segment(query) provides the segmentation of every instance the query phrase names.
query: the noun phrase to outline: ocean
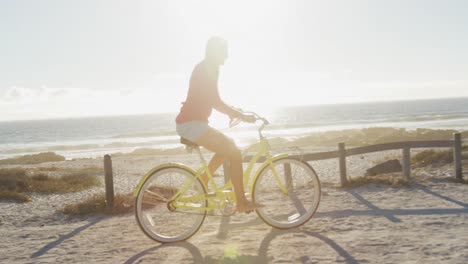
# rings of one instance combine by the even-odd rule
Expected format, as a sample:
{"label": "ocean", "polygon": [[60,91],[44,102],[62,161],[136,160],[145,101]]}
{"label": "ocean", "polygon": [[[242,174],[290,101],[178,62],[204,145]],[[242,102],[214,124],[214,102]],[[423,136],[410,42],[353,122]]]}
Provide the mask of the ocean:
{"label": "ocean", "polygon": [[[174,120],[177,113],[167,113],[163,114],[150,114],[127,116],[97,117],[24,121],[14,121],[0,122],[0,159],[16,156],[51,151],[64,156],[68,159],[74,158],[95,157],[120,152],[130,152],[139,148],[156,148],[160,149],[171,148],[180,146],[179,139],[175,131],[175,124]],[[271,109],[266,113],[259,113],[267,118],[271,124],[264,130],[264,134],[272,137],[295,138],[315,132],[372,127],[397,127],[411,129],[422,128],[468,130],[468,98],[442,99],[344,104],[286,107]],[[214,126],[231,136],[241,147],[254,141],[257,135],[255,125],[247,124],[229,129],[226,121],[222,122],[216,121]]]}

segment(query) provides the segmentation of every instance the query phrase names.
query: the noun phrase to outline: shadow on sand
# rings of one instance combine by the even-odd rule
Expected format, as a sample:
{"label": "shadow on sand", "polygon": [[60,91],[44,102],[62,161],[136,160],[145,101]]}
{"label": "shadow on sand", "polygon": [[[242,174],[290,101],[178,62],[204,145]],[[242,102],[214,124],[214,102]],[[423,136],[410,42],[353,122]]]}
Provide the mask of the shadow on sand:
{"label": "shadow on sand", "polygon": [[[160,245],[150,248],[135,255],[124,263],[135,263],[148,254],[170,247],[181,247],[187,249],[192,256],[194,263],[267,263],[272,260],[268,255],[270,244],[277,238],[289,234],[296,234],[317,239],[332,249],[343,258],[345,263],[358,263],[358,261],[347,251],[336,242],[324,235],[315,232],[298,229],[282,230],[274,229],[263,238],[258,250],[258,255],[254,256],[250,255],[241,255],[233,257],[224,257],[221,259],[215,259],[211,256],[203,257],[199,249],[191,243],[187,242]],[[395,223],[399,223],[403,221],[395,216],[422,215],[436,215],[459,214],[468,214],[468,204],[438,193],[422,185],[417,185],[413,188],[420,190],[437,198],[450,202],[464,208],[438,208],[416,209],[385,209],[379,208],[354,190],[347,190],[351,195],[362,204],[367,206],[368,210],[357,210],[353,209],[337,210],[325,212],[316,212],[315,218],[325,217],[336,218],[340,218],[354,216],[382,216]],[[221,224],[217,236],[218,239],[227,239],[229,231],[236,229],[241,229],[263,224],[261,220],[257,218],[247,222],[232,224],[229,217],[226,217],[221,220]],[[297,256],[297,260],[304,263],[312,261],[314,256],[308,255]],[[288,244],[286,240],[281,240],[282,247],[293,246]]]}
{"label": "shadow on sand", "polygon": [[413,188],[417,189],[433,196],[463,207],[465,208],[435,208],[413,209],[383,209],[378,207],[353,190],[347,190],[351,195],[362,204],[367,206],[370,210],[362,210],[348,209],[323,212],[319,212],[313,217],[323,217],[340,218],[352,216],[381,216],[385,217],[392,222],[397,223],[401,222],[401,220],[395,216],[422,215],[436,215],[459,214],[468,214],[468,204],[449,197],[438,193],[420,184],[416,184]]}
{"label": "shadow on sand", "polygon": [[[215,259],[211,256],[203,257],[199,249],[189,242],[182,242],[167,244],[162,244],[145,250],[133,256],[126,261],[125,264],[137,263],[141,260],[146,257],[150,260],[151,254],[169,248],[177,247],[186,249],[191,255],[190,262],[198,264],[205,263],[205,264],[224,263],[269,263],[272,259],[268,257],[268,253],[270,245],[275,239],[284,235],[295,234],[316,238],[321,241],[335,251],[339,255],[344,258],[344,263],[357,263],[359,262],[343,248],[330,238],[315,232],[306,231],[298,229],[284,230],[271,229],[273,230],[265,236],[262,241],[258,250],[258,255],[243,255],[225,256],[220,259]],[[297,260],[305,263],[306,262],[313,261],[313,256],[305,255],[303,256],[297,256]],[[286,241],[282,241],[282,249],[293,245],[288,245]]]}
{"label": "shadow on sand", "polygon": [[[211,256],[203,257],[199,249],[189,242],[183,242],[167,244],[162,244],[147,249],[129,258],[125,263],[135,263],[146,257],[151,258],[152,253],[161,251],[170,248],[184,248],[189,252],[194,263],[267,263],[269,259],[268,254],[269,247],[272,241],[280,236],[288,234],[298,234],[303,236],[316,238],[321,241],[332,249],[348,263],[358,263],[354,257],[336,242],[324,235],[315,232],[298,229],[278,230],[274,229],[264,237],[259,247],[257,256],[243,255],[232,257],[225,257],[220,260],[211,258]],[[317,212],[313,218],[327,217],[332,218],[341,218],[353,216],[382,216],[395,223],[403,221],[395,216],[422,215],[431,215],[468,214],[468,204],[442,194],[436,192],[422,185],[416,185],[414,188],[422,191],[435,197],[462,207],[463,208],[436,208],[414,209],[383,209],[376,206],[359,194],[354,190],[347,190],[351,195],[361,203],[367,206],[370,209],[364,210],[347,209],[324,212]],[[86,224],[75,229],[66,235],[62,235],[56,240],[49,243],[31,255],[31,258],[39,257],[45,254],[50,250],[58,246],[65,241],[79,234],[83,231],[104,219],[104,217],[90,219]],[[230,223],[230,218],[226,217],[221,220],[221,224],[218,231],[217,238],[222,240],[227,239],[230,231],[265,224],[258,218],[242,223]],[[309,262],[313,256],[298,256],[299,260],[303,262]],[[282,240],[283,247],[293,246]]]}
{"label": "shadow on sand", "polygon": [[34,258],[42,256],[50,250],[56,247],[66,240],[78,234],[84,230],[96,224],[104,218],[95,218],[90,220],[89,219],[88,223],[82,226],[75,229],[69,233],[65,235],[59,235],[58,239],[46,245],[31,255],[31,258]]}

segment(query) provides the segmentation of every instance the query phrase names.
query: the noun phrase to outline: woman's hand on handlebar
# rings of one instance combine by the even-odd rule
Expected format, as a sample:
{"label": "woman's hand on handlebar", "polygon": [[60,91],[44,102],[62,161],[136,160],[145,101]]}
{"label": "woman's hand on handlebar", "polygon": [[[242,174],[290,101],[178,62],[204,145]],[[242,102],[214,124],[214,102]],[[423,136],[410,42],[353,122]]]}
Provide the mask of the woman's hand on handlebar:
{"label": "woman's hand on handlebar", "polygon": [[255,123],[257,119],[254,115],[250,114],[241,114],[243,115],[239,118],[241,118],[243,122],[250,123]]}
{"label": "woman's hand on handlebar", "polygon": [[257,119],[254,115],[250,114],[242,114],[242,115],[231,119],[229,125],[231,128],[237,125],[242,122],[252,123],[256,123],[255,122]]}

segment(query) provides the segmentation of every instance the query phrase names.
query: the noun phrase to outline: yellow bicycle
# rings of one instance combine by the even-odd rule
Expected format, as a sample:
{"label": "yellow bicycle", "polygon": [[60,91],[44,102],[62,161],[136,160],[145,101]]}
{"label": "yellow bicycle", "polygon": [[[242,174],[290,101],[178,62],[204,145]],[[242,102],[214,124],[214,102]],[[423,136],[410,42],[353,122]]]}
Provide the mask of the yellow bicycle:
{"label": "yellow bicycle", "polygon": [[[211,173],[198,145],[181,138],[181,143],[198,152],[201,162],[201,167],[196,171],[185,165],[176,163],[163,164],[152,169],[142,178],[134,192],[136,207],[135,213],[137,221],[143,232],[150,238],[162,243],[176,242],[188,239],[199,230],[207,214],[226,216],[234,214],[236,200],[232,183],[229,179],[222,187],[218,187],[219,179],[215,179]],[[282,154],[271,156],[270,146],[267,139],[262,135],[262,131],[269,122],[264,118],[250,111],[257,121],[263,122],[258,128],[259,142],[248,148],[245,152],[250,153],[255,152],[244,172],[243,179],[245,188],[254,202],[265,205],[256,210],[257,215],[266,223],[276,228],[284,229],[297,227],[307,222],[315,213],[319,205],[321,192],[319,179],[313,168],[306,162],[286,154]],[[208,187],[202,182],[201,176],[205,171],[208,177]]]}

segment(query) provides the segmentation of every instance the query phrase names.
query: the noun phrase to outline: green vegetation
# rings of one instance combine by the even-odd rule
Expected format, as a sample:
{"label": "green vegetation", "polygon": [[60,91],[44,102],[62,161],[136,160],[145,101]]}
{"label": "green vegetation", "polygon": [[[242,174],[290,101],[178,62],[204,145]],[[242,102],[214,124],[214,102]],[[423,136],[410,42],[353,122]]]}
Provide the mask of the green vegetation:
{"label": "green vegetation", "polygon": [[104,173],[104,169],[103,167],[91,166],[93,167],[75,168],[64,168],[60,170],[65,171],[65,173],[72,174],[82,174],[91,175],[102,174]]}
{"label": "green vegetation", "polygon": [[77,192],[94,186],[98,186],[100,182],[95,175],[73,172],[75,173],[69,173],[56,177],[51,177],[44,173],[33,173],[27,176],[25,170],[21,171],[23,169],[2,169],[0,172],[0,189],[16,192],[54,193],[62,193]]}
{"label": "green vegetation", "polygon": [[453,162],[453,151],[451,150],[443,151],[429,150],[425,150],[423,151],[418,153],[413,156],[412,155],[411,161],[413,165],[413,166],[420,167],[426,166],[434,164],[438,164],[443,165],[448,164]]}
{"label": "green vegetation", "polygon": [[[459,132],[455,130],[443,130],[425,129],[407,130],[404,128],[378,127],[370,127],[372,128],[354,129],[349,129],[334,131],[320,132],[312,133],[306,136],[291,140],[279,137],[275,138],[269,138],[270,145],[275,148],[284,148],[305,147],[309,146],[318,147],[336,147],[338,142],[345,142],[347,146],[361,146],[385,143],[403,141],[442,140],[453,140],[453,133]],[[178,155],[187,153],[184,147],[176,147],[178,148],[164,149],[141,148],[129,153],[113,153],[112,157],[148,156],[161,155]],[[463,131],[461,137],[468,138],[468,131]],[[468,151],[468,146],[464,146],[463,149]]]}
{"label": "green vegetation", "polygon": [[54,166],[52,167],[42,167],[36,168],[36,170],[41,171],[56,171],[61,169],[59,168]]}
{"label": "green vegetation", "polygon": [[132,193],[126,194],[119,194],[115,195],[112,210],[108,210],[106,203],[105,193],[99,193],[83,201],[78,202],[74,204],[70,204],[59,210],[59,212],[70,215],[77,216],[102,213],[107,214],[124,214],[128,213],[133,212],[134,208],[134,198]]}
{"label": "green vegetation", "polygon": [[26,186],[25,180],[26,178],[26,171],[25,169],[17,168],[13,168],[11,169],[0,169],[0,190],[5,191],[17,192],[18,191],[25,188]]}
{"label": "green vegetation", "polygon": [[82,173],[71,173],[58,177],[49,177],[45,174],[33,175],[30,177],[30,181],[28,181],[28,192],[47,193],[63,193],[76,192],[84,190],[94,186],[99,186],[100,183],[96,176],[88,174]]}
{"label": "green vegetation", "polygon": [[0,169],[0,192],[2,192],[2,196],[0,198],[9,198],[16,197],[16,200],[25,200],[26,195],[21,193],[62,193],[77,192],[95,186],[99,186],[100,182],[96,175],[96,169],[93,167],[77,170],[67,171],[60,175],[56,176],[51,176],[44,172],[40,171],[38,172],[33,170],[29,171],[25,169],[20,168]]}
{"label": "green vegetation", "polygon": [[411,182],[404,178],[400,175],[392,174],[385,174],[387,175],[371,176],[365,176],[351,177],[348,181],[348,183],[344,186],[343,187],[347,188],[351,188],[372,184],[387,185],[393,187],[409,187],[411,184]]}
{"label": "green vegetation", "polygon": [[31,201],[31,197],[25,194],[20,193],[16,192],[8,191],[0,191],[0,200],[13,200],[19,202],[29,202]]}
{"label": "green vegetation", "polygon": [[0,165],[17,165],[38,164],[48,162],[55,162],[64,161],[65,159],[63,156],[55,154],[54,152],[44,152],[46,153],[41,153],[37,154],[20,156],[12,158],[0,160]]}
{"label": "green vegetation", "polygon": [[[372,128],[354,129],[348,129],[336,131],[318,132],[287,142],[280,138],[270,140],[270,145],[283,147],[292,146],[331,146],[336,147],[338,142],[345,142],[347,146],[360,146],[378,144],[392,142],[405,141],[440,140],[449,140],[453,139],[453,133],[459,132],[455,130],[443,130],[425,129],[407,130],[403,128],[379,127],[370,127]],[[468,138],[468,131],[464,131],[462,134],[462,138]],[[468,150],[468,146],[464,147]]]}

